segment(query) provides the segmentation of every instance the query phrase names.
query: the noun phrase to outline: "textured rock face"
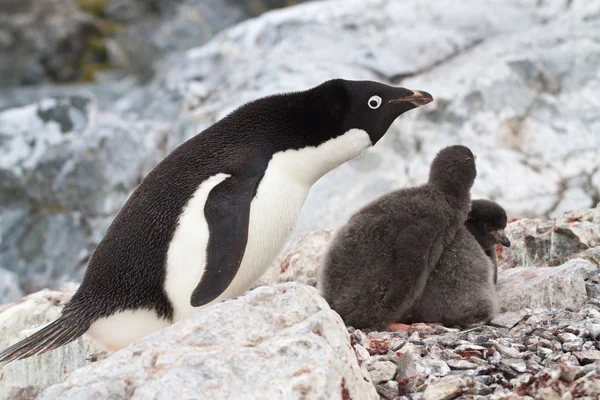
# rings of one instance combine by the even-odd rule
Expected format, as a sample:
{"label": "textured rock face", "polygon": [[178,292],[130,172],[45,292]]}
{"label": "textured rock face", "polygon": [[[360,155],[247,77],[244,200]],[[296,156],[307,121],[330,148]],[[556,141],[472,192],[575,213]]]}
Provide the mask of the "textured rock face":
{"label": "textured rock face", "polygon": [[138,342],[106,359],[72,373],[65,382],[48,388],[39,395],[38,399],[117,398],[128,396],[135,398],[236,398],[240,399],[277,398],[378,399],[375,389],[363,376],[341,319],[311,287],[289,283],[271,287],[260,288],[241,298],[218,304],[192,318],[165,329]]}
{"label": "textured rock face", "polygon": [[[432,91],[436,102],[400,117],[383,140],[363,156],[331,172],[314,186],[297,224],[297,234],[312,230],[337,228],[363,204],[392,189],[418,184],[426,180],[429,162],[441,147],[459,142],[470,146],[479,157],[474,196],[497,199],[512,217],[558,215],[567,208],[586,208],[600,199],[596,188],[600,186],[597,95],[599,54],[596,2],[553,0],[538,4],[530,0],[472,2],[462,8],[447,0],[431,8],[418,1],[355,0],[311,2],[265,14],[217,34],[227,24],[295,1],[277,0],[220,2],[199,0],[161,1],[111,0],[87,3],[103,4],[102,15],[85,5],[86,15],[126,24],[105,45],[111,62],[142,76],[156,72],[152,81],[142,86],[127,79],[113,82],[110,74],[99,84],[76,87],[46,86],[0,91],[0,108],[6,129],[0,129],[0,153],[5,159],[19,160],[30,145],[42,164],[30,167],[11,164],[0,168],[0,233],[6,246],[0,246],[0,269],[37,272],[22,274],[21,287],[26,293],[80,278],[87,256],[140,178],[168,152],[244,102],[275,92],[305,89],[330,78],[369,79]],[[32,117],[46,98],[61,98],[61,105],[45,115],[55,121],[51,123]],[[21,7],[29,3],[68,4],[68,0],[36,1],[13,2]],[[47,237],[64,238],[62,244],[45,242]],[[197,46],[216,34],[208,44],[181,53],[191,46]],[[30,141],[15,141],[15,131]],[[49,247],[57,249],[59,256],[49,254]]]}
{"label": "textured rock face", "polygon": [[499,265],[500,270],[516,266],[555,266],[561,264],[570,258],[581,257],[593,260],[596,254],[594,247],[600,247],[600,203],[594,209],[568,212],[551,221],[543,221],[526,218],[520,219],[508,224],[506,231],[513,243],[510,248],[500,248]]}
{"label": "textured rock face", "polygon": [[28,293],[47,288],[56,288],[71,277],[79,280],[88,255],[103,235],[109,222],[129,195],[130,191],[163,156],[158,149],[166,134],[165,123],[125,120],[111,113],[99,112],[92,99],[77,96],[44,99],[32,105],[0,112],[0,175],[2,179],[0,186],[0,242],[0,267],[18,273],[21,287]]}
{"label": "textured rock face", "polygon": [[586,280],[590,272],[597,270],[598,266],[588,261],[580,259],[574,259],[556,267],[517,267],[509,269],[500,274],[497,287],[498,293],[501,300],[501,311],[517,311],[525,308],[556,307],[562,306],[576,308],[582,306],[587,301]]}
{"label": "textured rock face", "polygon": [[[61,382],[71,373],[78,368],[90,363],[89,357],[96,351],[93,343],[85,336],[67,345],[48,353],[25,360],[15,361],[7,365],[0,366],[0,398],[22,398],[15,395],[30,386],[30,391],[36,391],[53,384]],[[44,290],[27,296],[15,304],[0,308],[0,350],[23,339],[58,317],[62,308],[75,291],[77,285],[67,284],[59,291]],[[13,397],[9,396],[11,392]]]}
{"label": "textured rock face", "polygon": [[[172,0],[4,0],[0,12],[0,87],[37,84],[46,81],[65,82],[94,79],[94,73],[116,67],[134,74],[143,79],[152,76],[156,63],[169,54],[198,46],[208,41],[218,32],[240,21],[272,9],[291,5],[303,1],[269,0]],[[119,71],[112,71],[116,77],[120,77]]]}
{"label": "textured rock face", "polygon": [[78,74],[77,66],[86,46],[85,41],[92,27],[92,19],[78,8],[76,0],[4,0],[0,9],[0,88],[13,85],[37,83],[47,75],[59,81],[74,79]]}
{"label": "textured rock face", "polygon": [[[428,7],[417,1],[333,1],[308,3],[245,22],[221,34],[204,47],[189,51],[185,60],[180,60],[164,75],[169,87],[179,87],[185,99],[183,118],[194,122],[180,132],[183,140],[244,102],[269,93],[309,87],[330,78],[371,79],[398,83],[405,87],[431,90],[436,100],[430,105],[402,116],[380,142],[363,157],[333,171],[314,186],[300,217],[298,229],[337,228],[361,205],[392,189],[423,182],[427,179],[428,164],[442,147],[457,143],[466,144],[477,154],[479,175],[474,188],[474,196],[497,200],[514,216],[556,215],[569,208],[590,207],[598,198],[600,136],[597,135],[598,113],[593,94],[598,83],[599,51],[597,22],[593,17],[598,10],[598,4],[575,2],[567,9],[564,1],[552,1],[536,6],[534,2],[472,2],[463,9],[450,1]],[[233,98],[227,94],[230,89],[237,93]],[[253,68],[253,59],[262,60]]]}
{"label": "textured rock face", "polygon": [[328,244],[331,240],[333,236],[333,231],[329,230],[322,230],[303,233],[292,239],[273,264],[261,278],[255,283],[253,287],[268,285],[292,281],[297,282],[316,287],[318,283],[321,263],[321,258]]}

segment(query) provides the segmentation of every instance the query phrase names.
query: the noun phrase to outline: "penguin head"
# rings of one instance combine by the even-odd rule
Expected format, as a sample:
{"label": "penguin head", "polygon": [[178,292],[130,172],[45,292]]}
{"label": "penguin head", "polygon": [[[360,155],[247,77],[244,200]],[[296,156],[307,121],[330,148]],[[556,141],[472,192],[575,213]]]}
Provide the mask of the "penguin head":
{"label": "penguin head", "polygon": [[500,244],[506,247],[511,247],[511,242],[505,234],[504,230],[507,224],[507,215],[504,209],[498,204],[492,201],[483,199],[473,200],[470,213],[465,225],[484,249],[493,248],[496,244]]}
{"label": "penguin head", "polygon": [[408,111],[433,101],[433,97],[425,91],[413,90],[401,87],[395,87],[372,81],[356,81],[340,80],[347,94],[347,103],[342,121],[342,131],[347,131],[351,129],[360,129],[366,131],[370,138],[372,146],[382,138],[396,118]]}
{"label": "penguin head", "polygon": [[475,162],[476,157],[467,146],[455,145],[441,149],[436,156],[430,166],[429,183],[434,185],[446,193],[458,197],[468,197],[477,174]]}
{"label": "penguin head", "polygon": [[407,89],[402,87],[395,87],[372,81],[355,81],[340,79],[334,79],[325,82],[308,91],[307,103],[312,111],[306,114],[304,120],[309,119],[320,125],[310,127],[313,134],[319,136],[317,140],[324,142],[336,136],[340,136],[353,129],[357,129],[367,132],[372,146],[382,138],[396,118],[408,111],[433,101],[433,97],[427,92]]}

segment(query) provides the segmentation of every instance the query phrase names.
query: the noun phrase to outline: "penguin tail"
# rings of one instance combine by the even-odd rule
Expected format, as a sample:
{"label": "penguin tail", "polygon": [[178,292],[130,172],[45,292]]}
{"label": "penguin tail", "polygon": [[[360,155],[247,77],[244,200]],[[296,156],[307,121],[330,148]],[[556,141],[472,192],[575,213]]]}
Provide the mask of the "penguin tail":
{"label": "penguin tail", "polygon": [[7,348],[0,352],[0,364],[26,358],[38,354],[42,354],[46,352],[57,348],[75,340],[86,332],[90,324],[77,319],[76,315],[63,315],[56,320],[46,326],[25,339]]}

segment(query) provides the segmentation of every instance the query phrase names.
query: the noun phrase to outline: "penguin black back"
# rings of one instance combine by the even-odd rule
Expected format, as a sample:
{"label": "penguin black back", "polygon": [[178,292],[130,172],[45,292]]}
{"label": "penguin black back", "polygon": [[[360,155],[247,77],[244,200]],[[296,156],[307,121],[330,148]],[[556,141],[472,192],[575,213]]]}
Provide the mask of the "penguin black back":
{"label": "penguin black back", "polygon": [[[182,216],[201,186],[214,177],[223,176],[222,181],[211,189],[199,216],[205,219],[208,235],[206,250],[198,242],[183,249],[202,247],[199,254],[206,254],[200,281],[192,293],[183,293],[188,307],[199,307],[216,299],[232,281],[245,256],[250,220],[250,204],[255,197],[270,162],[278,153],[309,148],[317,148],[354,129],[363,131],[370,146],[376,143],[385,133],[394,119],[403,113],[433,100],[428,93],[384,85],[376,82],[335,79],[305,91],[268,96],[243,105],[199,134],[180,145],[148,174],[125,203],[91,257],[81,285],[64,309],[60,318],[28,338],[0,352],[0,362],[22,358],[60,346],[80,336],[96,321],[126,310],[149,310],[160,320],[173,321],[177,312],[171,293],[166,289],[168,256],[175,233],[182,223]],[[308,187],[323,174],[356,155],[367,147],[337,149],[336,158],[302,160],[301,167],[308,163],[320,164],[302,169],[310,174],[306,179]],[[285,165],[292,171],[299,164]],[[179,261],[186,259],[186,254],[180,254]]]}

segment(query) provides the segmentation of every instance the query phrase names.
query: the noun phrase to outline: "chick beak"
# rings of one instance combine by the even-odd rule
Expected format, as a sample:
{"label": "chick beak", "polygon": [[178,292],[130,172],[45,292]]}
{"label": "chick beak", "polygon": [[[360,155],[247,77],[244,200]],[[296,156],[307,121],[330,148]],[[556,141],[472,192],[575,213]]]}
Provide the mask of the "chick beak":
{"label": "chick beak", "polygon": [[434,100],[431,94],[424,91],[413,90],[413,94],[409,96],[398,98],[391,101],[398,102],[398,101],[405,102],[409,102],[417,107],[422,106],[431,102]]}
{"label": "chick beak", "polygon": [[491,231],[492,234],[496,239],[499,243],[506,247],[510,247],[511,246],[511,242],[510,241],[502,229],[500,229],[495,231]]}

